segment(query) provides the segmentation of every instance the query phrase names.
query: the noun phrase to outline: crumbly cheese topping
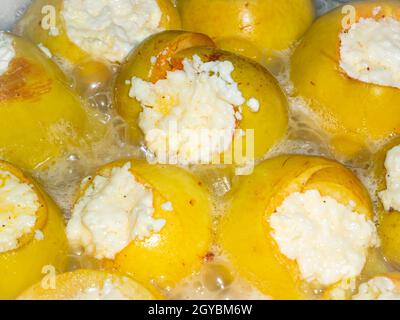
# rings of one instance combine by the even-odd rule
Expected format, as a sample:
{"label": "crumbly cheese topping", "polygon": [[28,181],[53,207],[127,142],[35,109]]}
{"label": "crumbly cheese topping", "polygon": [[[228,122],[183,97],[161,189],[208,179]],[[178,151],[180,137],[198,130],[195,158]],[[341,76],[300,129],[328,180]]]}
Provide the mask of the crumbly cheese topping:
{"label": "crumbly cheese topping", "polygon": [[114,282],[112,278],[110,277],[105,280],[103,285],[101,288],[97,287],[91,287],[84,290],[75,295],[72,300],[130,300],[119,288],[118,284]]}
{"label": "crumbly cheese topping", "polygon": [[134,77],[131,81],[130,97],[135,98],[142,104],[143,109],[139,118],[139,125],[144,133],[147,146],[158,160],[167,158],[175,163],[186,164],[211,163],[213,158],[228,150],[231,145],[237,121],[242,119],[240,106],[246,102],[237,84],[231,76],[235,66],[229,61],[220,61],[204,62],[195,54],[191,60],[183,59],[183,69],[167,73],[166,79],[159,80],[154,84]]}
{"label": "crumbly cheese topping", "polygon": [[287,197],[282,204],[270,218],[270,223],[272,230],[272,236],[277,243],[281,252],[288,258],[297,262],[302,278],[308,282],[326,286],[358,276],[365,265],[368,248],[378,245],[377,233],[374,224],[363,215],[354,211],[354,204],[342,205],[333,198],[326,196],[321,196],[317,190],[310,190],[303,193],[294,193]]}
{"label": "crumbly cheese topping", "polygon": [[82,249],[88,254],[98,259],[112,259],[132,241],[136,239],[142,240],[149,237],[154,233],[158,233],[164,226],[166,221],[162,219],[154,219],[153,194],[151,189],[138,182],[130,171],[131,164],[127,162],[124,166],[113,168],[109,176],[97,175],[74,207],[72,216],[67,226],[67,235],[72,247],[77,250]]}
{"label": "crumbly cheese topping", "polygon": [[353,24],[350,29],[345,31],[340,34],[341,45],[340,50],[340,65],[349,77],[368,83],[400,88],[400,48],[399,44],[400,34],[400,22],[390,17],[386,17],[378,20],[371,18],[362,18],[358,22]]}
{"label": "crumbly cheese topping", "polygon": [[384,277],[375,277],[367,282],[360,285],[359,289],[357,294],[353,296],[353,300],[400,300],[400,289],[396,285],[390,278]]}
{"label": "crumbly cheese topping", "polygon": [[255,113],[259,111],[260,105],[258,100],[254,98],[252,98],[248,100],[247,105],[249,107],[250,111],[255,112]]}
{"label": "crumbly cheese topping", "polygon": [[12,61],[15,56],[15,51],[12,38],[3,32],[0,32],[0,76],[4,74],[8,69],[11,61]]}
{"label": "crumbly cheese topping", "polygon": [[67,33],[70,40],[83,50],[95,56],[101,57],[113,62],[120,62],[139,44],[148,37],[163,30],[160,26],[162,15],[161,10],[156,0],[64,0],[64,6],[61,13],[64,19]]}
{"label": "crumbly cheese topping", "polygon": [[385,167],[387,172],[386,177],[386,187],[387,189],[379,193],[379,196],[384,206],[385,210],[389,211],[393,209],[394,210],[400,211],[400,146],[397,146],[388,151],[385,162]]}
{"label": "crumbly cheese topping", "polygon": [[24,235],[32,232],[35,226],[37,219],[37,212],[40,207],[39,199],[32,186],[26,183],[21,182],[17,177],[8,172],[0,171],[0,253],[16,249],[18,248],[19,244],[18,240]]}

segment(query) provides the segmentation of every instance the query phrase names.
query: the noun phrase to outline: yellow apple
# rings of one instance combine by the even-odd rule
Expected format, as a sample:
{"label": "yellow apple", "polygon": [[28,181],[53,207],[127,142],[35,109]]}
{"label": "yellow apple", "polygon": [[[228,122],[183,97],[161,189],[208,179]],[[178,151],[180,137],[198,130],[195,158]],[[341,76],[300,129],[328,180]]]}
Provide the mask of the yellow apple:
{"label": "yellow apple", "polygon": [[[65,270],[67,262],[68,245],[65,233],[65,228],[62,214],[60,210],[56,205],[34,180],[27,176],[20,170],[8,163],[0,161],[0,170],[4,172],[8,172],[16,177],[23,183],[29,183],[32,187],[40,202],[40,208],[37,213],[37,218],[35,227],[30,234],[26,234],[19,239],[19,247],[13,250],[7,251],[0,253],[0,299],[13,299],[24,290],[38,281],[42,278],[48,267],[60,272]],[[40,231],[43,235],[43,240],[36,239],[35,235],[35,231]]]}
{"label": "yellow apple", "polygon": [[374,171],[377,184],[377,196],[379,200],[378,203],[378,213],[379,221],[378,230],[381,241],[381,250],[385,258],[391,263],[396,266],[400,266],[400,238],[399,234],[400,230],[400,212],[394,210],[390,212],[386,211],[378,196],[378,192],[386,190],[386,176],[387,172],[384,164],[386,159],[387,152],[397,145],[400,145],[400,138],[396,138],[387,144],[378,152],[376,154],[374,158],[375,169]]}
{"label": "yellow apple", "polygon": [[353,200],[355,204],[355,210],[371,219],[373,213],[371,201],[367,192],[359,180],[347,169],[337,162],[318,157],[298,156],[282,156],[265,161],[257,166],[254,172],[251,176],[242,177],[231,195],[232,200],[218,230],[218,239],[223,251],[228,257],[239,274],[262,292],[275,299],[304,299],[309,297],[304,288],[304,283],[296,262],[289,259],[281,253],[276,242],[271,235],[271,229],[268,219],[289,195],[296,192],[304,192],[308,190],[318,190],[322,196],[330,196],[340,203],[347,204]]}
{"label": "yellow apple", "polygon": [[87,144],[89,137],[89,132],[93,133],[94,138],[96,130],[100,128],[95,116],[84,108],[79,98],[70,88],[65,77],[58,67],[35,46],[28,41],[13,35],[7,34],[12,39],[15,52],[15,56],[10,63],[7,71],[0,78],[0,157],[21,167],[29,169],[33,169],[50,162],[63,154],[69,146],[82,146]]}

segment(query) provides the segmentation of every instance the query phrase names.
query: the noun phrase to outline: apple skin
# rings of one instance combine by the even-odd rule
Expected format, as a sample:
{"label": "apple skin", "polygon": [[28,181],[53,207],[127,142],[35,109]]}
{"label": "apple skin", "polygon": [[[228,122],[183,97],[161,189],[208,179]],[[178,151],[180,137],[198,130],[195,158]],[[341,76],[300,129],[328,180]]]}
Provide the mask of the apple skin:
{"label": "apple skin", "polygon": [[[312,26],[305,35],[291,58],[291,79],[294,85],[295,94],[302,96],[308,102],[310,107],[318,116],[322,126],[331,135],[331,143],[333,151],[336,155],[347,158],[355,157],[361,154],[368,148],[368,144],[379,141],[400,133],[400,112],[397,106],[400,104],[400,90],[395,88],[381,86],[362,82],[348,77],[340,67],[339,62],[340,42],[339,35],[344,30],[342,22],[348,22],[350,17],[347,12],[342,13],[342,6],[319,18]],[[400,20],[400,4],[396,1],[367,1],[350,3],[355,9],[355,19],[373,17],[374,8],[381,7],[381,11],[375,16],[375,20],[383,16],[390,16]]]}

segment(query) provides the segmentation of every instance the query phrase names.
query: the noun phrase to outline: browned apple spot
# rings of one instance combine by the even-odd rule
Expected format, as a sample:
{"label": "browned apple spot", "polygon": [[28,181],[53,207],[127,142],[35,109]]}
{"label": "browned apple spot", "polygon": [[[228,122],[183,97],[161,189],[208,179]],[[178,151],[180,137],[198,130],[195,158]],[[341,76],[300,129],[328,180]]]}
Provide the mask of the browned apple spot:
{"label": "browned apple spot", "polygon": [[213,261],[215,257],[215,254],[211,252],[207,252],[205,256],[204,257],[204,261],[208,263]]}
{"label": "browned apple spot", "polygon": [[4,75],[0,76],[0,102],[3,102],[15,100],[23,100],[34,99],[50,91],[52,86],[52,80],[48,78],[42,69],[37,65],[24,58],[14,58],[11,63],[8,70]]}
{"label": "browned apple spot", "polygon": [[[158,54],[156,63],[152,70],[150,81],[154,83],[161,79],[165,79],[168,71],[172,71],[183,70],[182,58],[174,58],[174,56],[180,52],[193,47],[193,43],[192,34],[188,33],[189,34],[183,34],[177,37],[176,40],[168,44],[160,54]],[[202,45],[207,46],[214,47],[214,45],[210,39],[206,36],[202,35]],[[199,36],[199,34],[196,35]]]}

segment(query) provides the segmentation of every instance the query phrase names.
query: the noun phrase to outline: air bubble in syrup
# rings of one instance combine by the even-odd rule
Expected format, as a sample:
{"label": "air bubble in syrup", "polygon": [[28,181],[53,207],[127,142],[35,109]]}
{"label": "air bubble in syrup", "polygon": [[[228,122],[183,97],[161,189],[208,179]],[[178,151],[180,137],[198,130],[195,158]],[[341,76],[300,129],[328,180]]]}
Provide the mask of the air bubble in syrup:
{"label": "air bubble in syrup", "polygon": [[233,276],[231,271],[225,266],[221,264],[209,264],[205,269],[203,275],[203,279],[205,287],[209,290],[212,291],[224,290],[232,284],[234,280],[234,276]]}

